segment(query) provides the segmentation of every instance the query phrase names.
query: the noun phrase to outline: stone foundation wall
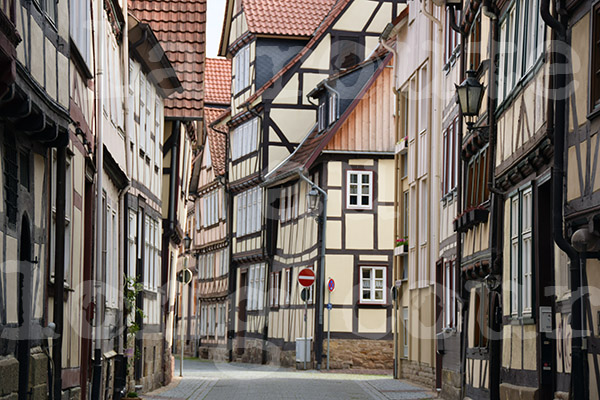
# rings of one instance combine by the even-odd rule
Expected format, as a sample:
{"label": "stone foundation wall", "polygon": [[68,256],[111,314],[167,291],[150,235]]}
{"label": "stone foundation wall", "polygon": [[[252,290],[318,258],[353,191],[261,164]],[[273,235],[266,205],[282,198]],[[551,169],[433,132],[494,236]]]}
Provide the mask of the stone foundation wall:
{"label": "stone foundation wall", "polygon": [[538,388],[528,387],[519,386],[506,383],[502,383],[500,386],[500,400],[537,400],[539,396],[539,392]]}
{"label": "stone foundation wall", "polygon": [[[43,400],[47,399],[48,385],[47,387],[48,374],[47,367],[48,359],[39,346],[31,349],[29,372],[29,388],[31,392],[31,400]],[[0,356],[0,400],[16,400],[18,397],[19,373],[19,362],[13,355],[7,356]]]}
{"label": "stone foundation wall", "polygon": [[435,389],[435,370],[433,367],[413,361],[409,360],[401,360],[401,364],[400,368],[401,378],[410,380],[414,382],[422,385],[428,388]]}
{"label": "stone foundation wall", "polygon": [[142,393],[154,390],[164,385],[164,368],[163,364],[164,358],[164,339],[162,333],[156,333],[154,334],[144,334],[143,339],[143,370],[142,377],[138,383],[142,385]]}
{"label": "stone foundation wall", "polygon": [[442,384],[441,397],[446,400],[460,400],[461,380],[461,374],[455,371],[444,369],[442,369]]}
{"label": "stone foundation wall", "polygon": [[[332,339],[330,342],[330,368],[335,369],[347,369],[351,368],[370,369],[393,369],[393,342],[389,340],[348,339]],[[324,357],[323,365],[326,365],[327,343],[325,340],[323,349]]]}
{"label": "stone foundation wall", "polygon": [[228,354],[226,344],[223,344],[217,347],[199,346],[198,352],[199,358],[204,359],[217,361],[224,362],[228,361]]}

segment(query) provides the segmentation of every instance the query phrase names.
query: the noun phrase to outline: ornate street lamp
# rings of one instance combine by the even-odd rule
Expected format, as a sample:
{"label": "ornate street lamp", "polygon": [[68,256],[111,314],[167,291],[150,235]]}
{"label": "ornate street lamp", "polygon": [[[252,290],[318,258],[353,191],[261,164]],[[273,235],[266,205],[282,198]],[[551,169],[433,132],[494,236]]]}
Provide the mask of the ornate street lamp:
{"label": "ornate street lamp", "polygon": [[315,187],[312,187],[310,191],[307,194],[307,200],[308,208],[311,213],[315,213],[318,211],[319,193]]}
{"label": "ornate street lamp", "polygon": [[191,245],[192,240],[188,234],[187,233],[183,240],[184,248],[186,253],[189,252]]}
{"label": "ornate street lamp", "polygon": [[467,77],[460,85],[456,85],[456,90],[457,92],[459,105],[463,116],[468,117],[474,117],[478,116],[485,89],[481,83],[476,79],[476,72],[472,70],[466,71]]}

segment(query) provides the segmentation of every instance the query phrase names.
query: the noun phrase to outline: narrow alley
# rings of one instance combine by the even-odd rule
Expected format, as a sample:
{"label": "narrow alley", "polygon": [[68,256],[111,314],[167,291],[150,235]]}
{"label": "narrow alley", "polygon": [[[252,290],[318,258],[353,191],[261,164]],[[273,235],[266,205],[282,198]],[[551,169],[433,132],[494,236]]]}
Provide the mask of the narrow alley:
{"label": "narrow alley", "polygon": [[[146,400],[172,400],[176,399],[195,400],[235,399],[246,400],[297,399],[314,399],[325,398],[333,400],[371,400],[429,399],[436,397],[433,393],[403,381],[393,379],[388,375],[371,375],[367,374],[307,371],[298,371],[291,369],[252,364],[232,363],[223,363],[185,359],[184,364],[183,378],[175,378],[171,384],[161,389],[143,396]],[[175,360],[175,370],[178,375],[179,361]]]}

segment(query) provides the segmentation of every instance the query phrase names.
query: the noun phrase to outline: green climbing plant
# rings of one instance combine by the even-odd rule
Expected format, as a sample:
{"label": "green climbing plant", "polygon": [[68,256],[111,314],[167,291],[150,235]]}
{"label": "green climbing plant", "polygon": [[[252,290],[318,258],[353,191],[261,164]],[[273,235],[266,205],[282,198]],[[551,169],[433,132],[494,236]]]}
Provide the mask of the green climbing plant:
{"label": "green climbing plant", "polygon": [[[124,276],[124,300],[127,335],[127,342],[133,344],[134,338],[136,334],[140,329],[139,325],[136,317],[144,318],[145,316],[142,309],[137,306],[137,297],[143,290],[143,284],[138,281],[140,280],[129,276]],[[140,356],[138,349],[135,349],[133,356],[130,360],[130,364],[139,358]]]}

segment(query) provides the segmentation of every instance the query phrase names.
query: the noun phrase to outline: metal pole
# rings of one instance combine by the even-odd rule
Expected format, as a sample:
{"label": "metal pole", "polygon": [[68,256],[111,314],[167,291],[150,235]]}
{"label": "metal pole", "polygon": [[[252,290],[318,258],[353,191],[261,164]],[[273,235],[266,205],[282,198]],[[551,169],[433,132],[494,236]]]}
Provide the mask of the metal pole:
{"label": "metal pole", "polygon": [[331,309],[329,306],[330,303],[331,305],[331,292],[332,291],[328,290],[328,323],[327,340],[327,370],[331,369],[330,368],[330,331]]}
{"label": "metal pole", "polygon": [[[308,348],[307,327],[307,315],[308,293],[307,293],[306,292],[305,303],[305,312],[304,316],[305,328],[305,332],[304,343],[305,347],[304,364],[304,370],[308,369],[307,368]],[[308,288],[303,290],[305,290],[308,292]]]}
{"label": "metal pole", "polygon": [[183,377],[182,370],[183,372],[184,347],[184,332],[185,310],[185,305],[184,298],[185,288],[185,284],[182,278],[181,300],[181,304],[182,312],[180,328],[180,377]]}
{"label": "metal pole", "polygon": [[96,254],[94,292],[94,321],[95,325],[94,342],[94,360],[92,384],[92,399],[97,400],[101,399],[102,359],[102,322],[103,317],[102,308],[103,302],[102,267],[103,245],[102,241],[103,223],[103,149],[104,145],[103,136],[103,95],[105,51],[104,46],[104,1],[97,0],[97,38],[98,46],[96,62],[96,73],[94,86],[96,93],[96,162],[96,233]]}

